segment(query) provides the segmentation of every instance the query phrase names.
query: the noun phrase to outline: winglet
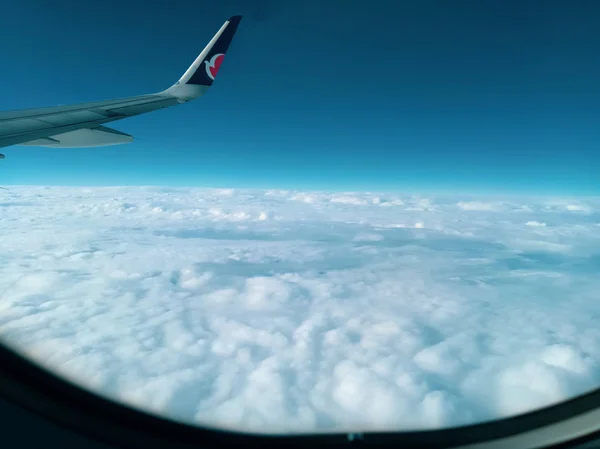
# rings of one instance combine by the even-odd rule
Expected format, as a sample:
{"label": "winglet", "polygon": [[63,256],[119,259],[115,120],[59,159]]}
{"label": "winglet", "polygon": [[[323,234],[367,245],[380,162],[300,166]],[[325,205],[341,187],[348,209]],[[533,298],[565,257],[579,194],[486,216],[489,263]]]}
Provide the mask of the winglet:
{"label": "winglet", "polygon": [[229,18],[222,26],[195,60],[178,81],[175,85],[163,92],[174,96],[183,101],[188,101],[205,93],[207,89],[211,86],[218,72],[235,33],[243,16],[237,15]]}

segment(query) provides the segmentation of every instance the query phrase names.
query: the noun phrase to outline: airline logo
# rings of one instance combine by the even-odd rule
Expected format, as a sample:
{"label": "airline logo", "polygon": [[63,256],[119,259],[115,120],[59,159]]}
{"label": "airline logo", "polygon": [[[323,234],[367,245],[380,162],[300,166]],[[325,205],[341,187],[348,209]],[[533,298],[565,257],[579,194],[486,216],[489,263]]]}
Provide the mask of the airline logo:
{"label": "airline logo", "polygon": [[208,76],[213,80],[214,80],[221,65],[225,55],[221,53],[216,54],[209,60],[204,61],[205,65],[205,69]]}

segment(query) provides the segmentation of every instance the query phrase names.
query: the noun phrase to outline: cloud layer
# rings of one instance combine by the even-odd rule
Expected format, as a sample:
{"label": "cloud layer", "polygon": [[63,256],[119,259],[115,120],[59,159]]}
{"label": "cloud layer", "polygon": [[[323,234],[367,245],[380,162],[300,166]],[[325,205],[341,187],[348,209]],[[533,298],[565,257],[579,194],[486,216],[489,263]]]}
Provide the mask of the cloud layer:
{"label": "cloud layer", "polygon": [[36,360],[76,382],[114,399],[182,421],[260,432],[356,431],[437,428],[489,420],[545,406],[600,386],[600,201],[592,199],[494,198],[218,189],[120,188],[47,188],[19,187],[0,195],[0,337]]}

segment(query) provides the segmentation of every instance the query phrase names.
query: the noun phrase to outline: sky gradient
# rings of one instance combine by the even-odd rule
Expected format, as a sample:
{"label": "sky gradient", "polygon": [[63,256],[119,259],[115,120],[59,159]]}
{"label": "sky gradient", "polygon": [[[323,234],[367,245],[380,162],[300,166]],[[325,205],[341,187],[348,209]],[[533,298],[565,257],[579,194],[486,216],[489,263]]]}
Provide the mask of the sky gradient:
{"label": "sky gradient", "polygon": [[50,3],[39,0],[8,0],[2,4],[2,45],[1,110],[9,110],[92,101],[149,93],[164,89],[175,82],[229,15],[245,15],[218,78],[207,95],[192,103],[120,121],[109,125],[138,139],[130,145],[90,149],[3,148],[7,158],[0,166],[1,185],[155,185],[386,191],[426,191],[600,195],[600,87],[600,4],[592,1],[410,2],[375,0],[369,2],[244,0],[178,2],[150,1],[105,1],[96,5],[91,15],[87,3],[60,0]]}

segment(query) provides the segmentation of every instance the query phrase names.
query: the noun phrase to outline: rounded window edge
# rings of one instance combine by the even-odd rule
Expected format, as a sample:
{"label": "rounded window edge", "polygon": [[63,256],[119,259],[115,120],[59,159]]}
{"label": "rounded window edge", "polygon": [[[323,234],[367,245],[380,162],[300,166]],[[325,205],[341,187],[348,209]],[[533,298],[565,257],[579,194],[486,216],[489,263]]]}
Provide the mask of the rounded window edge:
{"label": "rounded window edge", "polygon": [[522,414],[492,421],[458,427],[416,431],[384,432],[357,432],[272,435],[221,429],[188,424],[130,407],[73,384],[25,357],[0,342],[0,397],[70,431],[118,446],[149,449],[163,447],[180,448],[257,443],[263,447],[279,447],[283,444],[294,447],[345,446],[349,445],[376,446],[479,449],[563,447],[575,447],[600,435],[600,388],[550,406]]}

